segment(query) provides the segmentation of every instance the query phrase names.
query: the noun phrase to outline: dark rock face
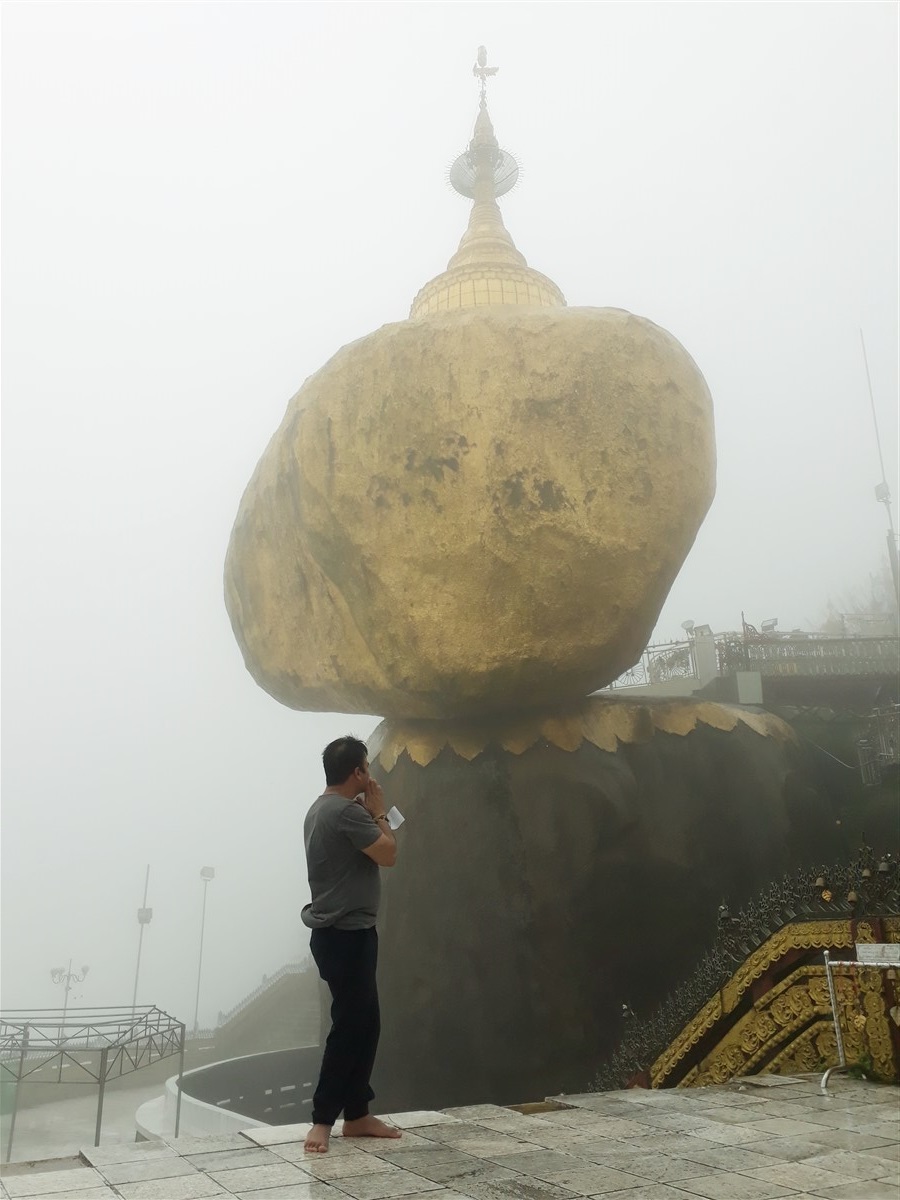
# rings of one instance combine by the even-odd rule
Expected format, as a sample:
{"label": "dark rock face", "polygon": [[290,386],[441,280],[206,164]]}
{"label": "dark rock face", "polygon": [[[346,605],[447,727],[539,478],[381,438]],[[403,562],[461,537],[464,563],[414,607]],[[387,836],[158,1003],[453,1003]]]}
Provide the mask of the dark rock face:
{"label": "dark rock face", "polygon": [[643,741],[607,753],[586,741],[572,753],[542,741],[518,756],[491,745],[469,763],[446,748],[424,768],[402,753],[389,774],[373,764],[389,798],[406,816],[397,868],[385,872],[379,971],[383,1030],[374,1083],[382,1112],[483,1102],[518,1103],[587,1088],[596,1067],[622,1037],[621,1006],[627,1002],[640,1017],[652,1011],[691,969],[714,936],[718,904],[738,905],[789,869],[843,857],[847,850],[838,811],[807,782],[803,753],[791,740],[761,735],[742,724],[727,732],[700,724],[684,737],[657,731]]}

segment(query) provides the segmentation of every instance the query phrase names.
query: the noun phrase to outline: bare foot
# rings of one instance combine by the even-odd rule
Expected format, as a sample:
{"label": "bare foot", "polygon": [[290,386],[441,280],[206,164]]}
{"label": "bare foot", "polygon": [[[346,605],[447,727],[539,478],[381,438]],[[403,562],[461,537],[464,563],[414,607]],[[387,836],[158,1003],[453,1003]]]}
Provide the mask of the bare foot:
{"label": "bare foot", "polygon": [[304,1147],[305,1152],[312,1153],[324,1153],[328,1151],[331,1132],[331,1126],[318,1124],[312,1126],[312,1127],[305,1140]]}
{"label": "bare foot", "polygon": [[401,1130],[388,1124],[376,1117],[369,1115],[352,1121],[345,1120],[343,1126],[343,1137],[372,1137],[396,1139],[401,1137]]}

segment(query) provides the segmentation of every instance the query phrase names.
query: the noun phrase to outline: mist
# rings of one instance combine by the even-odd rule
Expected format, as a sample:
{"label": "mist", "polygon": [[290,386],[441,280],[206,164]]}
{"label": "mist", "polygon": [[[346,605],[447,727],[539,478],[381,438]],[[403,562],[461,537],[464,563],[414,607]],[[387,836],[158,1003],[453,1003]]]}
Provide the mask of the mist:
{"label": "mist", "polygon": [[61,1005],[51,967],[90,965],[69,1004],[131,1003],[146,864],[152,867],[138,997],[190,1022],[196,993],[203,866],[215,866],[206,915],[200,1025],[210,1025],[280,965],[307,953],[302,817],[322,787],[321,746],[346,731],[367,738],[378,716],[290,712],[259,690],[245,670],[222,603],[222,560],[239,499],[292,394],[342,345],[406,314],[418,287],[445,267],[466,225],[468,206],[446,186],[446,168],[469,141],[478,101],[470,63],[482,42],[501,69],[489,95],[497,138],[523,162],[522,183],[500,203],[507,227],[531,266],[553,278],[571,304],[626,308],[671,330],[704,371],[716,408],[718,495],[659,618],[655,641],[677,637],[686,618],[723,630],[777,616],[783,630],[824,621],[830,600],[857,590],[885,566],[885,518],[873,494],[880,477],[860,336],[864,333],[888,480],[897,492],[897,6],[886,4],[67,4],[2,6],[3,691],[2,1003],[11,1008]]}

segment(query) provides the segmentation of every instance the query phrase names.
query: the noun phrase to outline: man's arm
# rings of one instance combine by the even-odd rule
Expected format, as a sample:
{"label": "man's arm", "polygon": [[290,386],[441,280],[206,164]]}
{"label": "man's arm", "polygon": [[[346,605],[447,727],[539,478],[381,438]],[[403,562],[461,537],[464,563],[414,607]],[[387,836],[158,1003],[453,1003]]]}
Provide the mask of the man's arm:
{"label": "man's arm", "polygon": [[370,778],[367,785],[362,805],[373,818],[381,831],[380,837],[373,843],[362,851],[379,866],[388,867],[395,865],[397,856],[397,844],[386,815],[383,790],[375,780]]}

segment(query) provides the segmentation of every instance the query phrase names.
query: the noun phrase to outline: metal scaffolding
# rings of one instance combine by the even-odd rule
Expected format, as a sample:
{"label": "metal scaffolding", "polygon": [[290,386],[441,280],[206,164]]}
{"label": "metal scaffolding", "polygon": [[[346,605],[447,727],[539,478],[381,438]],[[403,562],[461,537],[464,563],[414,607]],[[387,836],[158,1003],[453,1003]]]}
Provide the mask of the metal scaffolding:
{"label": "metal scaffolding", "polygon": [[126,1008],[15,1010],[0,1010],[0,1079],[14,1081],[16,1086],[4,1161],[10,1161],[21,1085],[26,1078],[33,1082],[56,1083],[66,1068],[66,1082],[99,1085],[94,1145],[99,1145],[106,1083],[177,1054],[179,1059],[175,1136],[179,1130],[185,1043],[185,1025],[154,1006],[130,1006]]}

